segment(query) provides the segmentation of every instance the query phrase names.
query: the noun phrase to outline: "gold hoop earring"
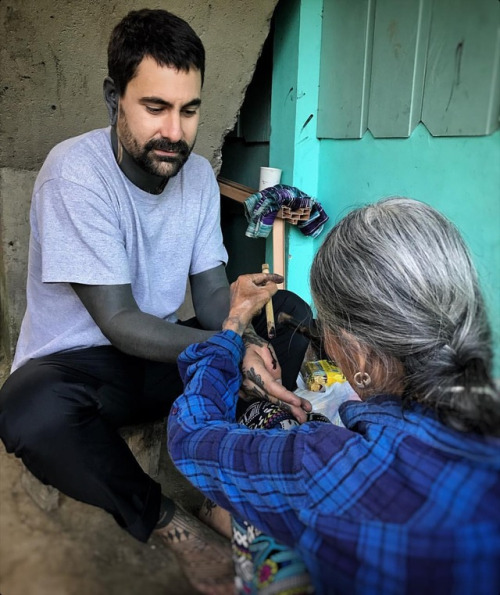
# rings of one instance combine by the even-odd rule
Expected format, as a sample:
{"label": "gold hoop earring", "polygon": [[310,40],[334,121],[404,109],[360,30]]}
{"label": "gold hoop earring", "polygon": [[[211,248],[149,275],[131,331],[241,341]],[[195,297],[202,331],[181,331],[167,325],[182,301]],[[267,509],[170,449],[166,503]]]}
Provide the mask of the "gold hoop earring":
{"label": "gold hoop earring", "polygon": [[354,381],[357,387],[360,388],[364,388],[368,387],[371,383],[371,378],[369,374],[365,372],[361,373],[362,372],[357,372],[354,376]]}

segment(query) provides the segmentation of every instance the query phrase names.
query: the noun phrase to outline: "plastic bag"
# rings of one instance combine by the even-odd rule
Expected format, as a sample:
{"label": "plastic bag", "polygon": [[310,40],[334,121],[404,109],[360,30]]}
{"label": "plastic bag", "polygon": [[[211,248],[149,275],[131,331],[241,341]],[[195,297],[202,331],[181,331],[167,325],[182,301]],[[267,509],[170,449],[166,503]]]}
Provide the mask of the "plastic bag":
{"label": "plastic bag", "polygon": [[299,374],[297,381],[297,389],[293,392],[297,395],[310,401],[314,411],[323,414],[334,424],[340,426],[344,426],[338,412],[339,406],[344,402],[348,400],[360,400],[358,395],[347,381],[341,382],[335,382],[322,388],[321,391],[312,391],[308,390],[302,374]]}

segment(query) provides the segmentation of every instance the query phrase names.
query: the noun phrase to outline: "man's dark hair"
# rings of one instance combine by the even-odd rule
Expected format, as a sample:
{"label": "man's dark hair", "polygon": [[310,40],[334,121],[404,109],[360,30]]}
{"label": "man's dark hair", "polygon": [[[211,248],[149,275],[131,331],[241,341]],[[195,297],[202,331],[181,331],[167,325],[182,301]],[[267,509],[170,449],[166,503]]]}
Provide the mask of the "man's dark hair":
{"label": "man's dark hair", "polygon": [[131,11],[116,25],[111,35],[108,47],[108,74],[113,80],[119,95],[123,95],[129,81],[135,76],[137,68],[145,56],[151,56],[159,65],[171,67],[187,72],[192,68],[199,70],[201,74],[202,84],[204,79],[205,61],[205,51],[200,38],[186,21],[167,11],[163,10],[142,9],[137,11]]}

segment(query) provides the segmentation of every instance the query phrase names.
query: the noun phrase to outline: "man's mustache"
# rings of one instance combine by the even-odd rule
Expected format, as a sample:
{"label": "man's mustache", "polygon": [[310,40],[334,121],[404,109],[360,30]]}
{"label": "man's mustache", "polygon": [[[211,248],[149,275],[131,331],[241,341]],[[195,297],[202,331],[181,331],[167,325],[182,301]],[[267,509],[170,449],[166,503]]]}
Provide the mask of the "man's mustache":
{"label": "man's mustache", "polygon": [[151,139],[145,146],[146,151],[159,150],[169,152],[175,152],[185,156],[189,155],[190,150],[188,144],[184,141],[181,140],[173,143],[165,139]]}

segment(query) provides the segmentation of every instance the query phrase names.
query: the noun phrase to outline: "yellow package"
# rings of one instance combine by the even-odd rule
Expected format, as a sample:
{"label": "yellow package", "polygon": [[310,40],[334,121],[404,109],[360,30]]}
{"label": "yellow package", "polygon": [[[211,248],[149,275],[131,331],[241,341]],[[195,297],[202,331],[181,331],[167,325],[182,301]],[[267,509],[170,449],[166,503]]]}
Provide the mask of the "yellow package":
{"label": "yellow package", "polygon": [[309,361],[304,363],[304,377],[308,390],[318,392],[324,387],[329,386],[335,382],[344,382],[347,380],[338,367],[332,362],[328,360],[318,360],[314,361]]}

